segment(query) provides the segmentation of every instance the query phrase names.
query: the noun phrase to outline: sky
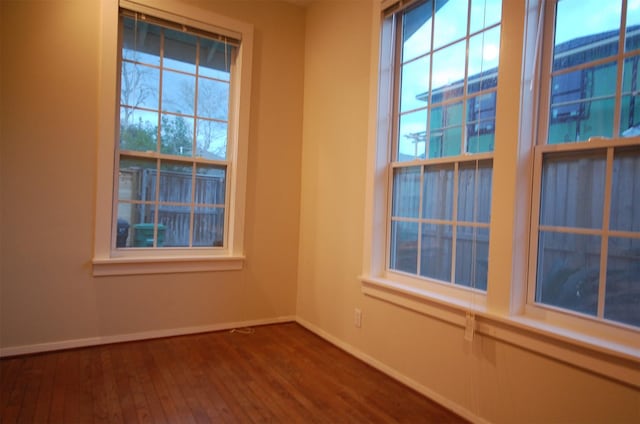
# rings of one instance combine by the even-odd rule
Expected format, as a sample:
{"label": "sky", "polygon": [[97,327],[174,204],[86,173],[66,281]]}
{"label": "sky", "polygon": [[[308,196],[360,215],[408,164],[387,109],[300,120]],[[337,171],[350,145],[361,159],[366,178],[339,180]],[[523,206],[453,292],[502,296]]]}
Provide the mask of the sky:
{"label": "sky", "polygon": [[[558,20],[561,24],[556,33],[556,44],[575,38],[591,34],[594,34],[618,28],[620,24],[621,12],[621,1],[617,0],[560,0],[558,3]],[[629,0],[627,8],[627,26],[640,24],[640,0]]]}

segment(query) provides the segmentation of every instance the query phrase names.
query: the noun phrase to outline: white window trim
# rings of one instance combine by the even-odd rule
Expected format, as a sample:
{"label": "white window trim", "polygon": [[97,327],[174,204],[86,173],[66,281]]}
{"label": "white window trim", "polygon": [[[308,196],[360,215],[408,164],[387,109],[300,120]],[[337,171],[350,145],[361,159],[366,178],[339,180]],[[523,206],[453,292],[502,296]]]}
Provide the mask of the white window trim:
{"label": "white window trim", "polygon": [[[389,141],[392,116],[380,116],[378,108],[393,100],[388,76],[394,67],[381,68],[381,63],[392,63],[383,54],[390,54],[393,44],[382,46],[381,32],[391,30],[382,18],[382,11],[395,2],[387,0],[373,14],[372,36],[371,75],[378,75],[380,79],[372,78],[370,82],[369,127],[363,246],[363,267],[360,279],[362,292],[368,296],[388,302],[463,328],[473,325],[475,332],[605,376],[635,387],[640,387],[640,341],[635,330],[624,332],[613,340],[602,337],[603,333],[594,336],[589,326],[566,326],[564,322],[548,320],[548,314],[532,312],[527,302],[527,291],[533,163],[537,102],[534,86],[537,64],[536,54],[530,54],[538,49],[538,33],[540,0],[521,2],[503,1],[503,16],[526,16],[525,23],[515,19],[503,19],[500,64],[498,84],[521,96],[498,96],[495,119],[501,123],[496,128],[494,158],[488,284],[486,297],[469,291],[454,290],[441,284],[420,282],[386,270],[387,254],[387,221],[391,155]],[[518,119],[500,119],[514,114]],[[470,313],[474,318],[470,325],[467,317]]]}
{"label": "white window trim", "polygon": [[[245,258],[243,248],[249,117],[253,39],[253,26],[191,6],[165,0],[101,0],[98,105],[98,128],[96,198],[93,272],[94,276],[111,275],[233,270],[241,269]],[[238,122],[230,136],[236,140],[229,154],[230,162],[228,229],[226,248],[206,249],[199,248],[181,249],[130,249],[125,254],[112,248],[113,240],[112,227],[114,223],[112,212],[114,183],[117,99],[118,33],[119,6],[130,10],[143,12],[158,17],[241,40],[236,62],[237,72],[237,83],[230,88],[232,101],[229,112]]]}

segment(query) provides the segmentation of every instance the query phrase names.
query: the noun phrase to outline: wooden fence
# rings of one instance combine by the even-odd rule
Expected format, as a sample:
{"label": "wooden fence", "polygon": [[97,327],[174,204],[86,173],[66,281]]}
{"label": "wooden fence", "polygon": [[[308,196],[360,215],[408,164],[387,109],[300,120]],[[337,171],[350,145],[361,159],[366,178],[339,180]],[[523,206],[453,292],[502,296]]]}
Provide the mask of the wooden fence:
{"label": "wooden fence", "polygon": [[[131,198],[143,201],[139,203],[120,203],[119,217],[125,219],[131,226],[128,245],[133,246],[133,223],[153,223],[157,207],[158,223],[164,226],[164,247],[182,247],[189,246],[189,237],[192,232],[192,246],[221,246],[223,242],[224,228],[225,180],[224,175],[207,175],[197,174],[194,185],[191,173],[178,170],[162,170],[160,174],[159,187],[159,203],[154,203],[158,173],[155,169],[130,168],[121,170],[121,182],[120,197]],[[193,191],[193,227],[191,221],[191,203]],[[132,193],[123,194],[123,186]]]}

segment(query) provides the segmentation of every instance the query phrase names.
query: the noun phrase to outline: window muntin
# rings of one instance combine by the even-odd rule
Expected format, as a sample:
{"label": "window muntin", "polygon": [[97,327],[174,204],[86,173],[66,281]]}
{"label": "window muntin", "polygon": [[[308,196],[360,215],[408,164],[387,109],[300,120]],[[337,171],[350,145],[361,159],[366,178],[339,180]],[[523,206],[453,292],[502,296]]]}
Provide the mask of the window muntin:
{"label": "window muntin", "polygon": [[[640,173],[640,143],[637,138],[640,113],[636,110],[640,32],[640,10],[621,0],[589,5],[577,0],[560,0],[552,3],[547,11],[545,28],[553,28],[553,41],[550,47],[545,47],[543,63],[547,71],[542,73],[542,91],[547,90],[550,95],[547,102],[541,104],[541,116],[547,121],[539,135],[540,141],[535,150],[535,168],[536,182],[532,231],[531,264],[535,278],[530,284],[529,299],[530,304],[605,322],[640,328],[640,229],[636,223],[640,216]],[[593,16],[599,17],[595,25],[578,25]]]}
{"label": "window muntin", "polygon": [[230,145],[229,128],[230,120],[229,109],[232,66],[236,51],[234,42],[215,35],[208,37],[199,31],[192,33],[172,29],[169,23],[149,19],[133,13],[121,11],[121,54],[119,144],[117,148],[117,223],[114,227],[115,248],[163,248],[224,247],[227,234],[230,162],[228,156]]}
{"label": "window muntin", "polygon": [[395,128],[392,170],[388,270],[485,291],[487,286],[489,223],[491,198],[492,156],[494,142],[497,83],[497,69],[499,61],[501,1],[438,0],[422,2],[396,14],[399,45],[396,49],[397,70]]}

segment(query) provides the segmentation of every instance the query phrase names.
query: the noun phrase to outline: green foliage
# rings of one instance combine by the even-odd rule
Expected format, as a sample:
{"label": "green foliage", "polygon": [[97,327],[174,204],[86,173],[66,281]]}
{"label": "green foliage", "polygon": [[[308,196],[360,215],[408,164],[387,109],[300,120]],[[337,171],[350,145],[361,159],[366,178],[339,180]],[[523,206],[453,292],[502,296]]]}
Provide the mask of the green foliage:
{"label": "green foliage", "polygon": [[144,122],[140,118],[136,124],[122,124],[120,135],[120,148],[123,150],[146,151],[156,151],[156,144],[157,128],[148,122]]}
{"label": "green foliage", "polygon": [[[185,156],[191,156],[193,141],[193,131],[183,117],[177,116],[170,116],[164,115],[161,119],[161,152],[165,154]],[[157,127],[148,122],[139,119],[137,123],[128,124],[124,123],[121,125],[120,140],[120,146],[122,150],[145,151],[157,151]]]}
{"label": "green foliage", "polygon": [[163,115],[161,119],[161,153],[185,156],[191,156],[193,144],[193,137],[192,135],[193,129],[189,127],[185,119],[179,116],[171,116]]}

